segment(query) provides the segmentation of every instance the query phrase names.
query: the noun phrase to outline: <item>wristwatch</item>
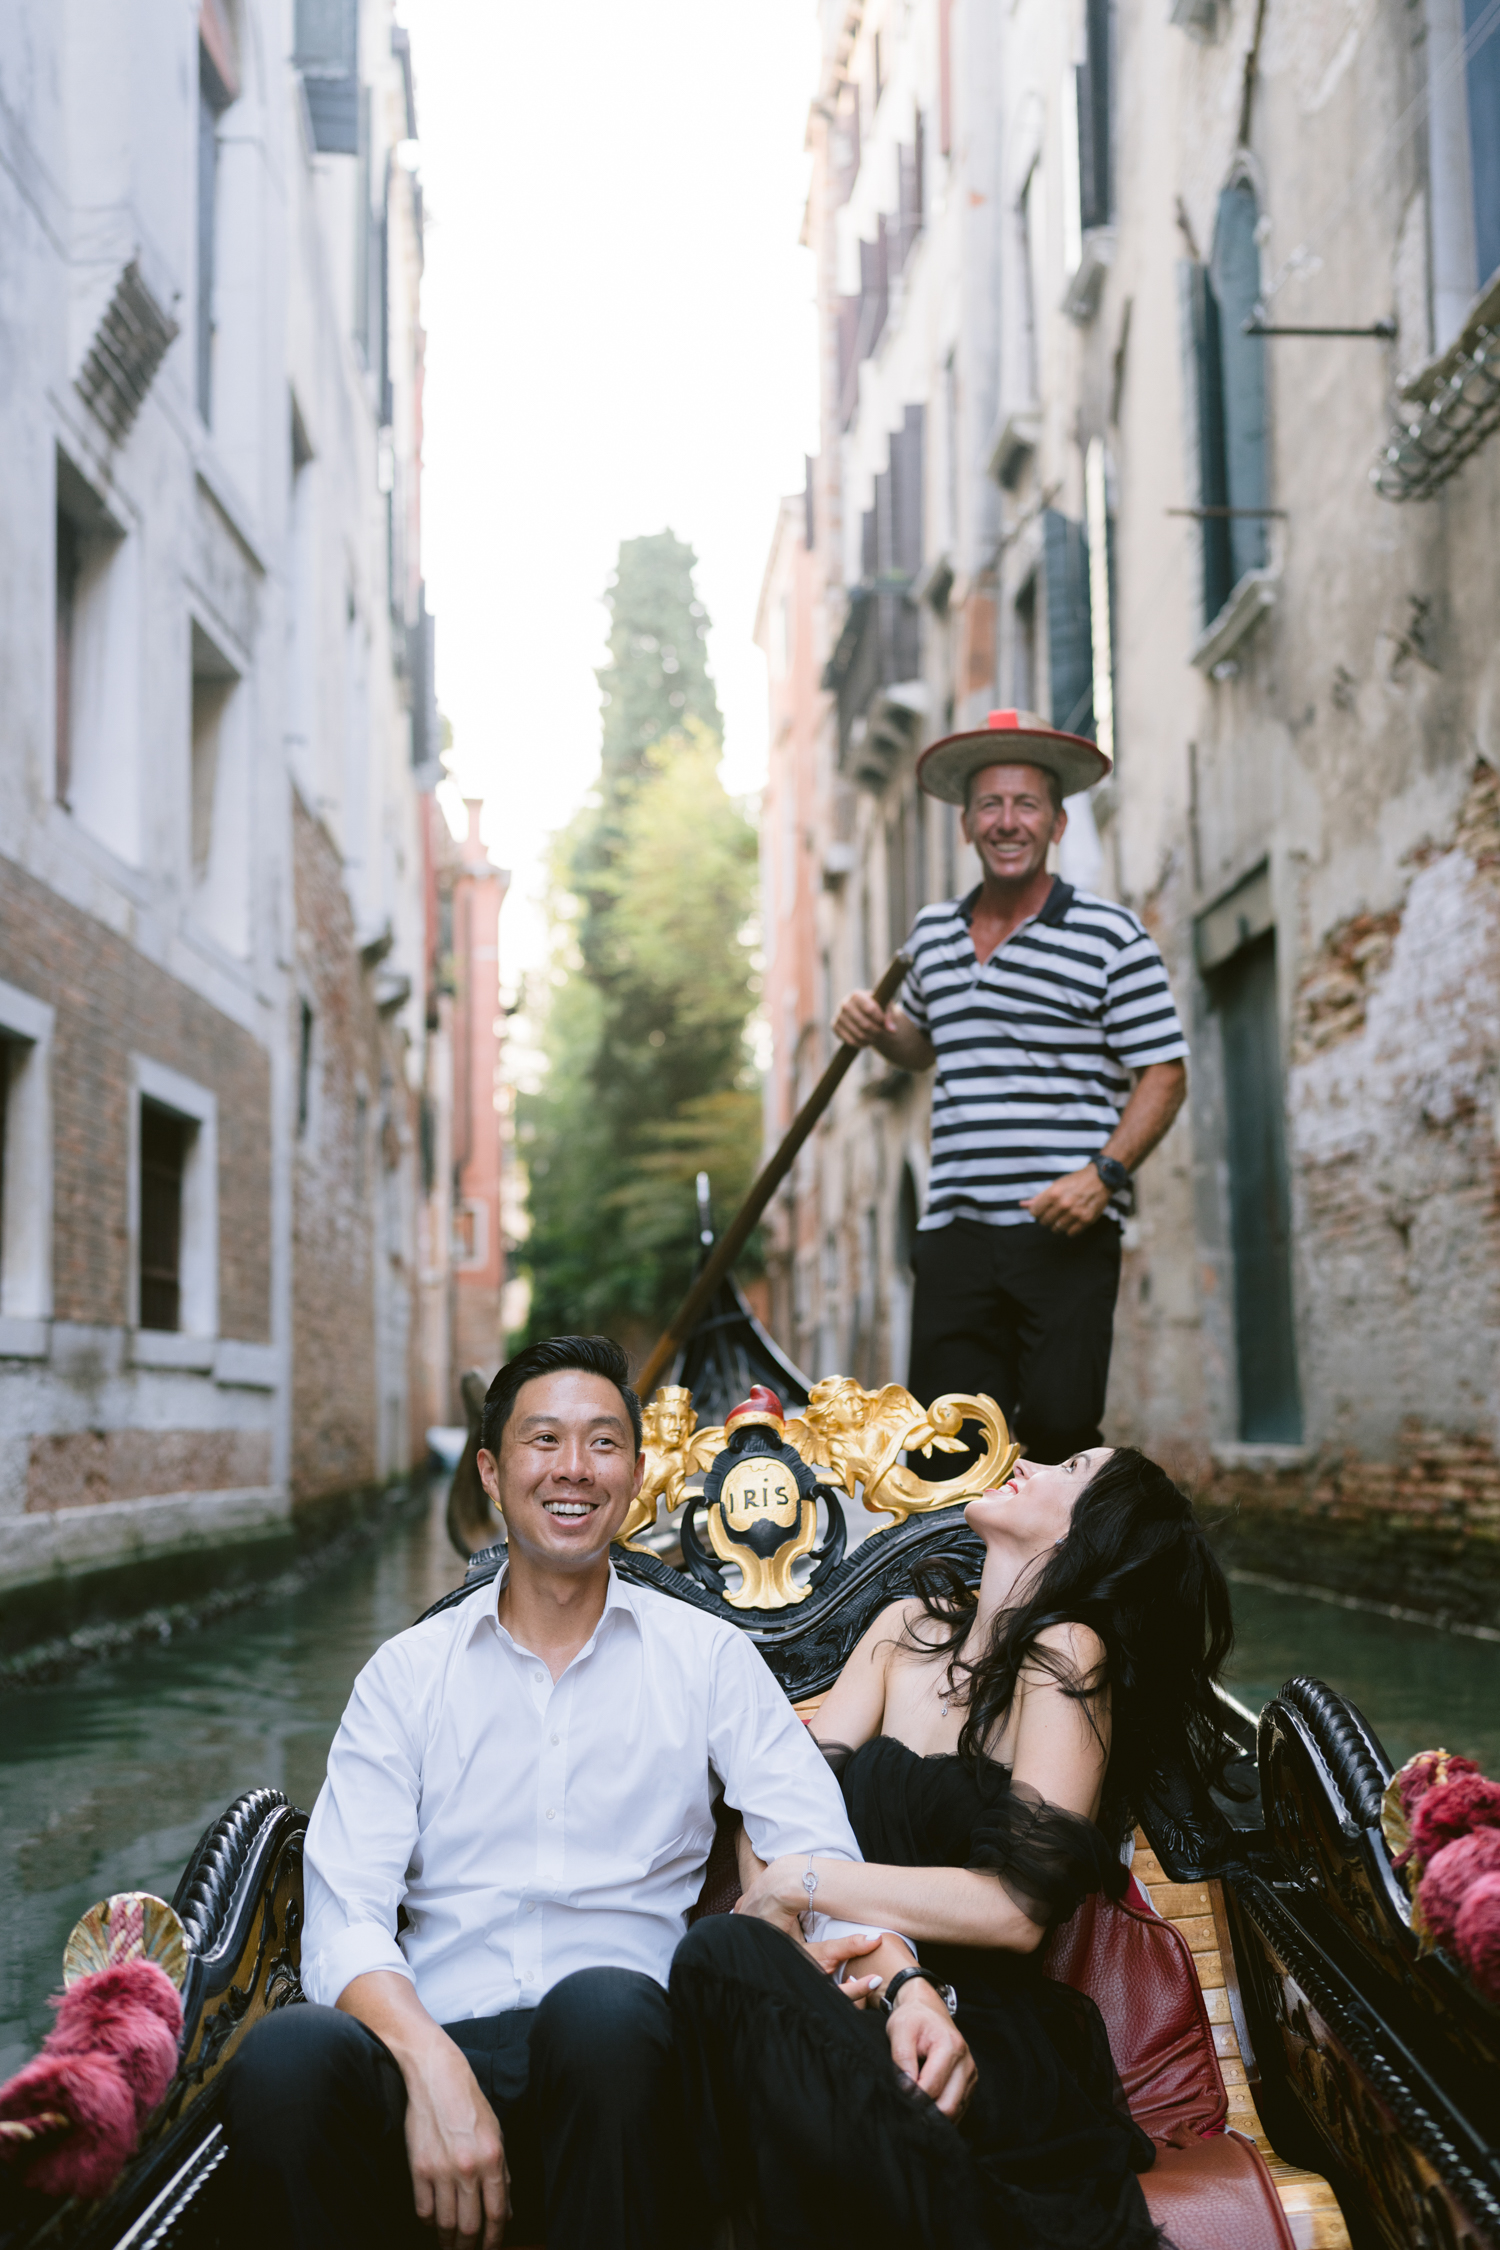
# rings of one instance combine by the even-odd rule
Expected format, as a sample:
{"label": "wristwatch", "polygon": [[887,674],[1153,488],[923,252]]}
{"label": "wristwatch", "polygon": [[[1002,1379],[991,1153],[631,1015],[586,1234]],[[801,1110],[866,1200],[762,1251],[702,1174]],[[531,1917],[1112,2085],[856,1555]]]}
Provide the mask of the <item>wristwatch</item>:
{"label": "wristwatch", "polygon": [[1128,1168],[1113,1157],[1101,1153],[1093,1156],[1091,1160],[1101,1179],[1111,1194],[1118,1193],[1130,1185],[1131,1174]]}
{"label": "wristwatch", "polygon": [[940,1980],[933,1971],[917,1964],[900,1969],[891,1979],[880,1999],[880,2005],[888,2016],[892,2011],[896,1996],[903,1985],[910,1981],[924,1981],[933,1986],[946,2006],[951,2017],[957,2013],[958,1997],[953,1986]]}

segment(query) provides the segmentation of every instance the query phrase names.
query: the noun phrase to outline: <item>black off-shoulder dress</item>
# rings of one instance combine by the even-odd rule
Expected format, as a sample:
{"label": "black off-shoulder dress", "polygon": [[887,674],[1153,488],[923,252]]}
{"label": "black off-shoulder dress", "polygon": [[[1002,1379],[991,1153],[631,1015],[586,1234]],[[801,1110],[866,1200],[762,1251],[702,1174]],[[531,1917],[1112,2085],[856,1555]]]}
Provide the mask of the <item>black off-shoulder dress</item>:
{"label": "black off-shoulder dress", "polygon": [[[1136,2175],[1153,2162],[1152,2142],[1131,2122],[1094,2002],[1043,1975],[1032,1956],[922,1942],[922,1961],[959,1993],[958,2021],[978,2067],[978,2086],[958,2127],[897,2077],[879,2010],[856,2011],[789,1938],[756,1917],[722,1916],[699,1921],[680,1947],[670,1980],[690,2134],[718,2208],[754,2211],[762,2250],[928,2250],[1143,2250],[1159,2241]],[[891,1737],[878,1737],[852,1753],[831,1752],[859,1844],[871,1863],[976,1868],[991,1873],[1031,1918],[1049,1926],[1066,1919],[1089,1892],[1121,1893],[1126,1870],[1092,1822],[1043,1803],[994,1762],[976,1769],[954,1756],[922,1757]]]}

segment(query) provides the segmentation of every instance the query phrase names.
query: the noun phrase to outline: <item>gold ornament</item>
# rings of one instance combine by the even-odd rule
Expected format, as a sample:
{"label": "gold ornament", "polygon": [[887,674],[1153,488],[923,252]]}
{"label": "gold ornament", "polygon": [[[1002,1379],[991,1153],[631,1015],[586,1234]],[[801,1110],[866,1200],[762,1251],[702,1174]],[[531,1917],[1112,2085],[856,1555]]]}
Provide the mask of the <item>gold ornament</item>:
{"label": "gold ornament", "polygon": [[639,1535],[656,1523],[661,1499],[671,1512],[683,1502],[687,1480],[705,1471],[724,1442],[722,1427],[699,1432],[690,1390],[678,1385],[661,1386],[643,1411],[642,1447],[646,1463],[642,1484],[614,1541],[636,1552],[650,1552],[639,1544]]}
{"label": "gold ornament", "polygon": [[146,1958],[161,1968],[181,1991],[186,1978],[190,1951],[185,1927],[171,1905],[143,1891],[114,1894],[90,1908],[76,1923],[66,1942],[63,1959],[64,1986],[69,1989],[82,1977],[132,1959]]}
{"label": "gold ornament", "polygon": [[[722,1561],[735,1563],[743,1574],[740,1588],[723,1596],[732,1607],[763,1610],[792,1606],[806,1598],[811,1586],[793,1581],[792,1565],[810,1550],[817,1537],[816,1501],[800,1494],[794,1474],[782,1461],[753,1453],[738,1460],[725,1477],[715,1504],[706,1511],[710,1542]],[[741,1541],[758,1527],[770,1523],[788,1534],[770,1556],[763,1556]]]}
{"label": "gold ornament", "polygon": [[[787,1424],[786,1438],[809,1463],[828,1469],[852,1500],[862,1489],[864,1506],[869,1512],[894,1514],[898,1521],[975,1497],[1004,1483],[1021,1454],[996,1403],[986,1395],[947,1394],[925,1411],[905,1387],[893,1383],[872,1394],[848,1377],[831,1377],[814,1385],[803,1417]],[[979,1422],[986,1450],[968,1473],[939,1484],[929,1483],[898,1464],[904,1450],[952,1452],[965,1450],[959,1433],[966,1419]]]}

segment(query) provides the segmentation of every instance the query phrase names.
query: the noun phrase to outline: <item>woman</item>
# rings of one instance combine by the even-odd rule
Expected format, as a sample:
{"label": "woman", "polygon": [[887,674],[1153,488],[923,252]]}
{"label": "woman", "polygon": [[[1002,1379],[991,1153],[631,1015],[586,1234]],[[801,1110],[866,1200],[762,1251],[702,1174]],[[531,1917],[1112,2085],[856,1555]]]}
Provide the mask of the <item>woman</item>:
{"label": "woman", "polygon": [[[744,1847],[739,1912],[796,1935],[806,1907],[905,1934],[936,1981],[957,1990],[956,2019],[979,2069],[976,2090],[956,2122],[897,2078],[865,1973],[844,1984],[863,2014],[817,1979],[806,1949],[699,1924],[680,1950],[671,1979],[691,2115],[721,2195],[756,2206],[762,2244],[1046,2245],[1048,2250],[1133,2250],[1157,2240],[1136,2175],[1153,2161],[1150,2141],[1130,2121],[1094,2003],[1041,1975],[1036,1955],[1048,1932],[1094,1890],[1118,1898],[1128,1880],[1121,1850],[1153,1781],[1183,1771],[1204,1786],[1223,1760],[1213,1687],[1233,1642],[1227,1586],[1187,1500],[1161,1469],[1134,1450],[1097,1447],[1055,1467],[1021,1462],[1006,1485],[971,1502],[964,1513],[986,1549],[977,1596],[955,1568],[930,1569],[914,1597],[885,1611],[863,1637],[816,1716],[813,1732],[838,1773],[865,1864],[791,1858],[763,1867]],[[907,1955],[889,1938],[874,1959],[883,1970]]]}

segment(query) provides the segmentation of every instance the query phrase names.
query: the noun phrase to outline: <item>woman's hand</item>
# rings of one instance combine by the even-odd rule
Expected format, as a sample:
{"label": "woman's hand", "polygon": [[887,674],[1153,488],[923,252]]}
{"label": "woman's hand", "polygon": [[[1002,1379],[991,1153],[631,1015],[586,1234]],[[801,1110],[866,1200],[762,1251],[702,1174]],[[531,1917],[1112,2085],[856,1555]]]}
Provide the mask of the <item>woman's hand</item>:
{"label": "woman's hand", "polygon": [[808,1908],[808,1897],[803,1878],[806,1870],[806,1859],[793,1856],[784,1856],[769,1863],[745,1887],[735,1907],[735,1912],[755,1915],[769,1921],[789,1935],[801,1939],[800,1915]]}
{"label": "woman's hand", "polygon": [[885,1934],[853,1932],[834,1938],[807,1943],[806,1950],[812,1959],[856,2007],[862,2009],[878,1994],[885,1981],[881,1974],[865,1974],[846,1977],[843,1972],[850,1962],[880,1950],[886,1942]]}

